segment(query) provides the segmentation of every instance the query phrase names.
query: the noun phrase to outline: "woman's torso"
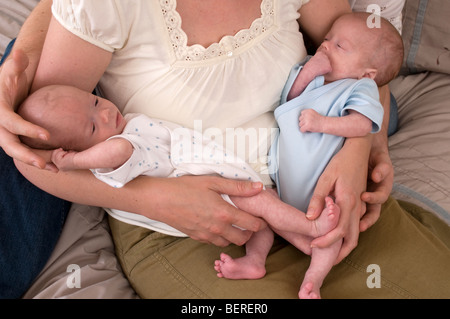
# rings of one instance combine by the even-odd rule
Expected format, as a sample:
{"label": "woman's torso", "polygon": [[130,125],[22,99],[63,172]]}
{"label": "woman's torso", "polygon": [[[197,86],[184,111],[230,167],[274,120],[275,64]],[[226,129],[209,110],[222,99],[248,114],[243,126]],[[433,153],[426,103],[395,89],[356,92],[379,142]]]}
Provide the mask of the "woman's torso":
{"label": "woman's torso", "polygon": [[[118,105],[124,113],[144,113],[148,116],[174,122],[222,140],[226,147],[234,149],[238,156],[245,158],[257,167],[265,161],[271,130],[275,125],[272,112],[279,103],[280,94],[292,66],[306,55],[302,36],[298,29],[298,12],[303,0],[253,0],[245,1],[231,0],[227,2],[216,0],[207,1],[179,0],[179,6],[176,0],[128,1],[103,0],[100,5],[95,1],[81,1],[86,8],[86,13],[82,20],[88,20],[88,25],[74,26],[95,44],[114,51],[112,60],[100,82],[100,88],[103,95]],[[231,20],[220,19],[214,26],[214,21],[229,11],[236,11]],[[67,15],[64,5],[60,10],[60,16]],[[211,25],[207,32],[199,33],[206,25]]]}

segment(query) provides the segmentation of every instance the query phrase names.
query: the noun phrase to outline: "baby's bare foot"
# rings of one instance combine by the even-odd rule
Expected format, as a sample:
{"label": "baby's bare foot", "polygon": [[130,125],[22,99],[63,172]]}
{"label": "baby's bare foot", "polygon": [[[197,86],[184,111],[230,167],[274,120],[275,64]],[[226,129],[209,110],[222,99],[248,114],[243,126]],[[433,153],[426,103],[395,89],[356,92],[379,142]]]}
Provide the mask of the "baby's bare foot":
{"label": "baby's bare foot", "polygon": [[309,283],[303,283],[301,287],[298,295],[300,299],[320,299],[320,289],[318,287],[314,287],[314,284],[311,282],[307,282]]}
{"label": "baby's bare foot", "polygon": [[314,222],[315,227],[317,232],[316,237],[321,236],[326,234],[336,227],[339,220],[340,210],[339,206],[335,204],[335,203],[331,197],[326,197],[325,202],[326,202],[326,206],[322,213]]}
{"label": "baby's bare foot", "polygon": [[264,264],[262,265],[249,256],[245,256],[240,258],[234,259],[228,255],[223,252],[220,256],[220,260],[216,260],[214,268],[217,272],[217,276],[221,278],[234,279],[258,279],[264,277],[266,272]]}

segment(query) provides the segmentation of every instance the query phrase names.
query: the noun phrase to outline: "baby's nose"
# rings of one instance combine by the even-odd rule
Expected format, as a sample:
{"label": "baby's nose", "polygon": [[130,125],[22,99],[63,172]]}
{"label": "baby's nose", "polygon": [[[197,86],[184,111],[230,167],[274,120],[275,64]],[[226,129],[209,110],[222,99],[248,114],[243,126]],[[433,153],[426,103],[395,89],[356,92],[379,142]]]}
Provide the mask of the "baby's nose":
{"label": "baby's nose", "polygon": [[101,119],[104,123],[108,123],[109,122],[111,118],[109,109],[106,108],[101,111]]}
{"label": "baby's nose", "polygon": [[325,41],[320,45],[319,50],[327,50],[329,49],[329,45],[328,41]]}

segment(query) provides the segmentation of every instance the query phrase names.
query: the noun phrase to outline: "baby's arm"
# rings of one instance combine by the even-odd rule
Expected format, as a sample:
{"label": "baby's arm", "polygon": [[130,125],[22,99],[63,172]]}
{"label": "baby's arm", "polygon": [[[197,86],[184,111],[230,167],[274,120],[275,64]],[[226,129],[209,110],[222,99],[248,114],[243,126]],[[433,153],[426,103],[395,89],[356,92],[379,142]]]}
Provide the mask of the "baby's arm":
{"label": "baby's arm", "polygon": [[125,163],[131,157],[133,150],[133,146],[127,140],[120,138],[114,138],[98,144],[84,151],[79,152],[71,151],[65,151],[61,149],[54,150],[52,154],[52,161],[57,167],[59,169],[63,171],[68,170],[85,169],[106,168],[116,169]]}
{"label": "baby's arm", "polygon": [[348,138],[353,137],[361,137],[369,134],[372,130],[372,121],[368,118],[360,113],[349,109],[349,114],[341,117],[322,116],[313,109],[307,109],[302,111],[299,120],[300,132],[319,132]]}
{"label": "baby's arm", "polygon": [[305,64],[295,80],[288,94],[287,99],[288,101],[300,95],[311,81],[318,76],[326,74],[331,71],[331,65],[327,56],[319,51]]}

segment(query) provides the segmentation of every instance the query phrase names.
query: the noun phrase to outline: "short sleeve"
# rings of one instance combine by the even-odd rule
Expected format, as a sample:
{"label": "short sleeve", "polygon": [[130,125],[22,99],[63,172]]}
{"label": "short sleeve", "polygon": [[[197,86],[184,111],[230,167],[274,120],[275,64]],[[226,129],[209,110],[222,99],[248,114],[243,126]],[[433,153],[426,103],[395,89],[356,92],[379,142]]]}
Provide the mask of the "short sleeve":
{"label": "short sleeve", "polygon": [[384,113],[384,109],[379,100],[379,93],[378,88],[375,82],[371,79],[363,78],[356,82],[355,88],[352,91],[352,92],[348,98],[347,102],[342,111],[341,116],[345,115],[350,109],[354,110],[360,113],[368,118],[372,121],[372,133],[376,133],[380,131],[382,125]]}
{"label": "short sleeve", "polygon": [[[133,146],[133,152],[129,159],[121,166],[115,169],[93,169],[91,170],[98,179],[115,188],[120,188],[124,186],[124,185],[143,173],[146,169],[140,164],[146,160],[143,157],[143,153],[139,150],[139,146],[136,145],[128,139],[127,139]],[[112,138],[123,138],[125,138],[120,136],[111,137]]]}
{"label": "short sleeve", "polygon": [[134,18],[133,1],[125,0],[61,0],[53,0],[52,13],[56,20],[66,29],[84,40],[110,52],[120,49],[125,45],[131,24]]}

